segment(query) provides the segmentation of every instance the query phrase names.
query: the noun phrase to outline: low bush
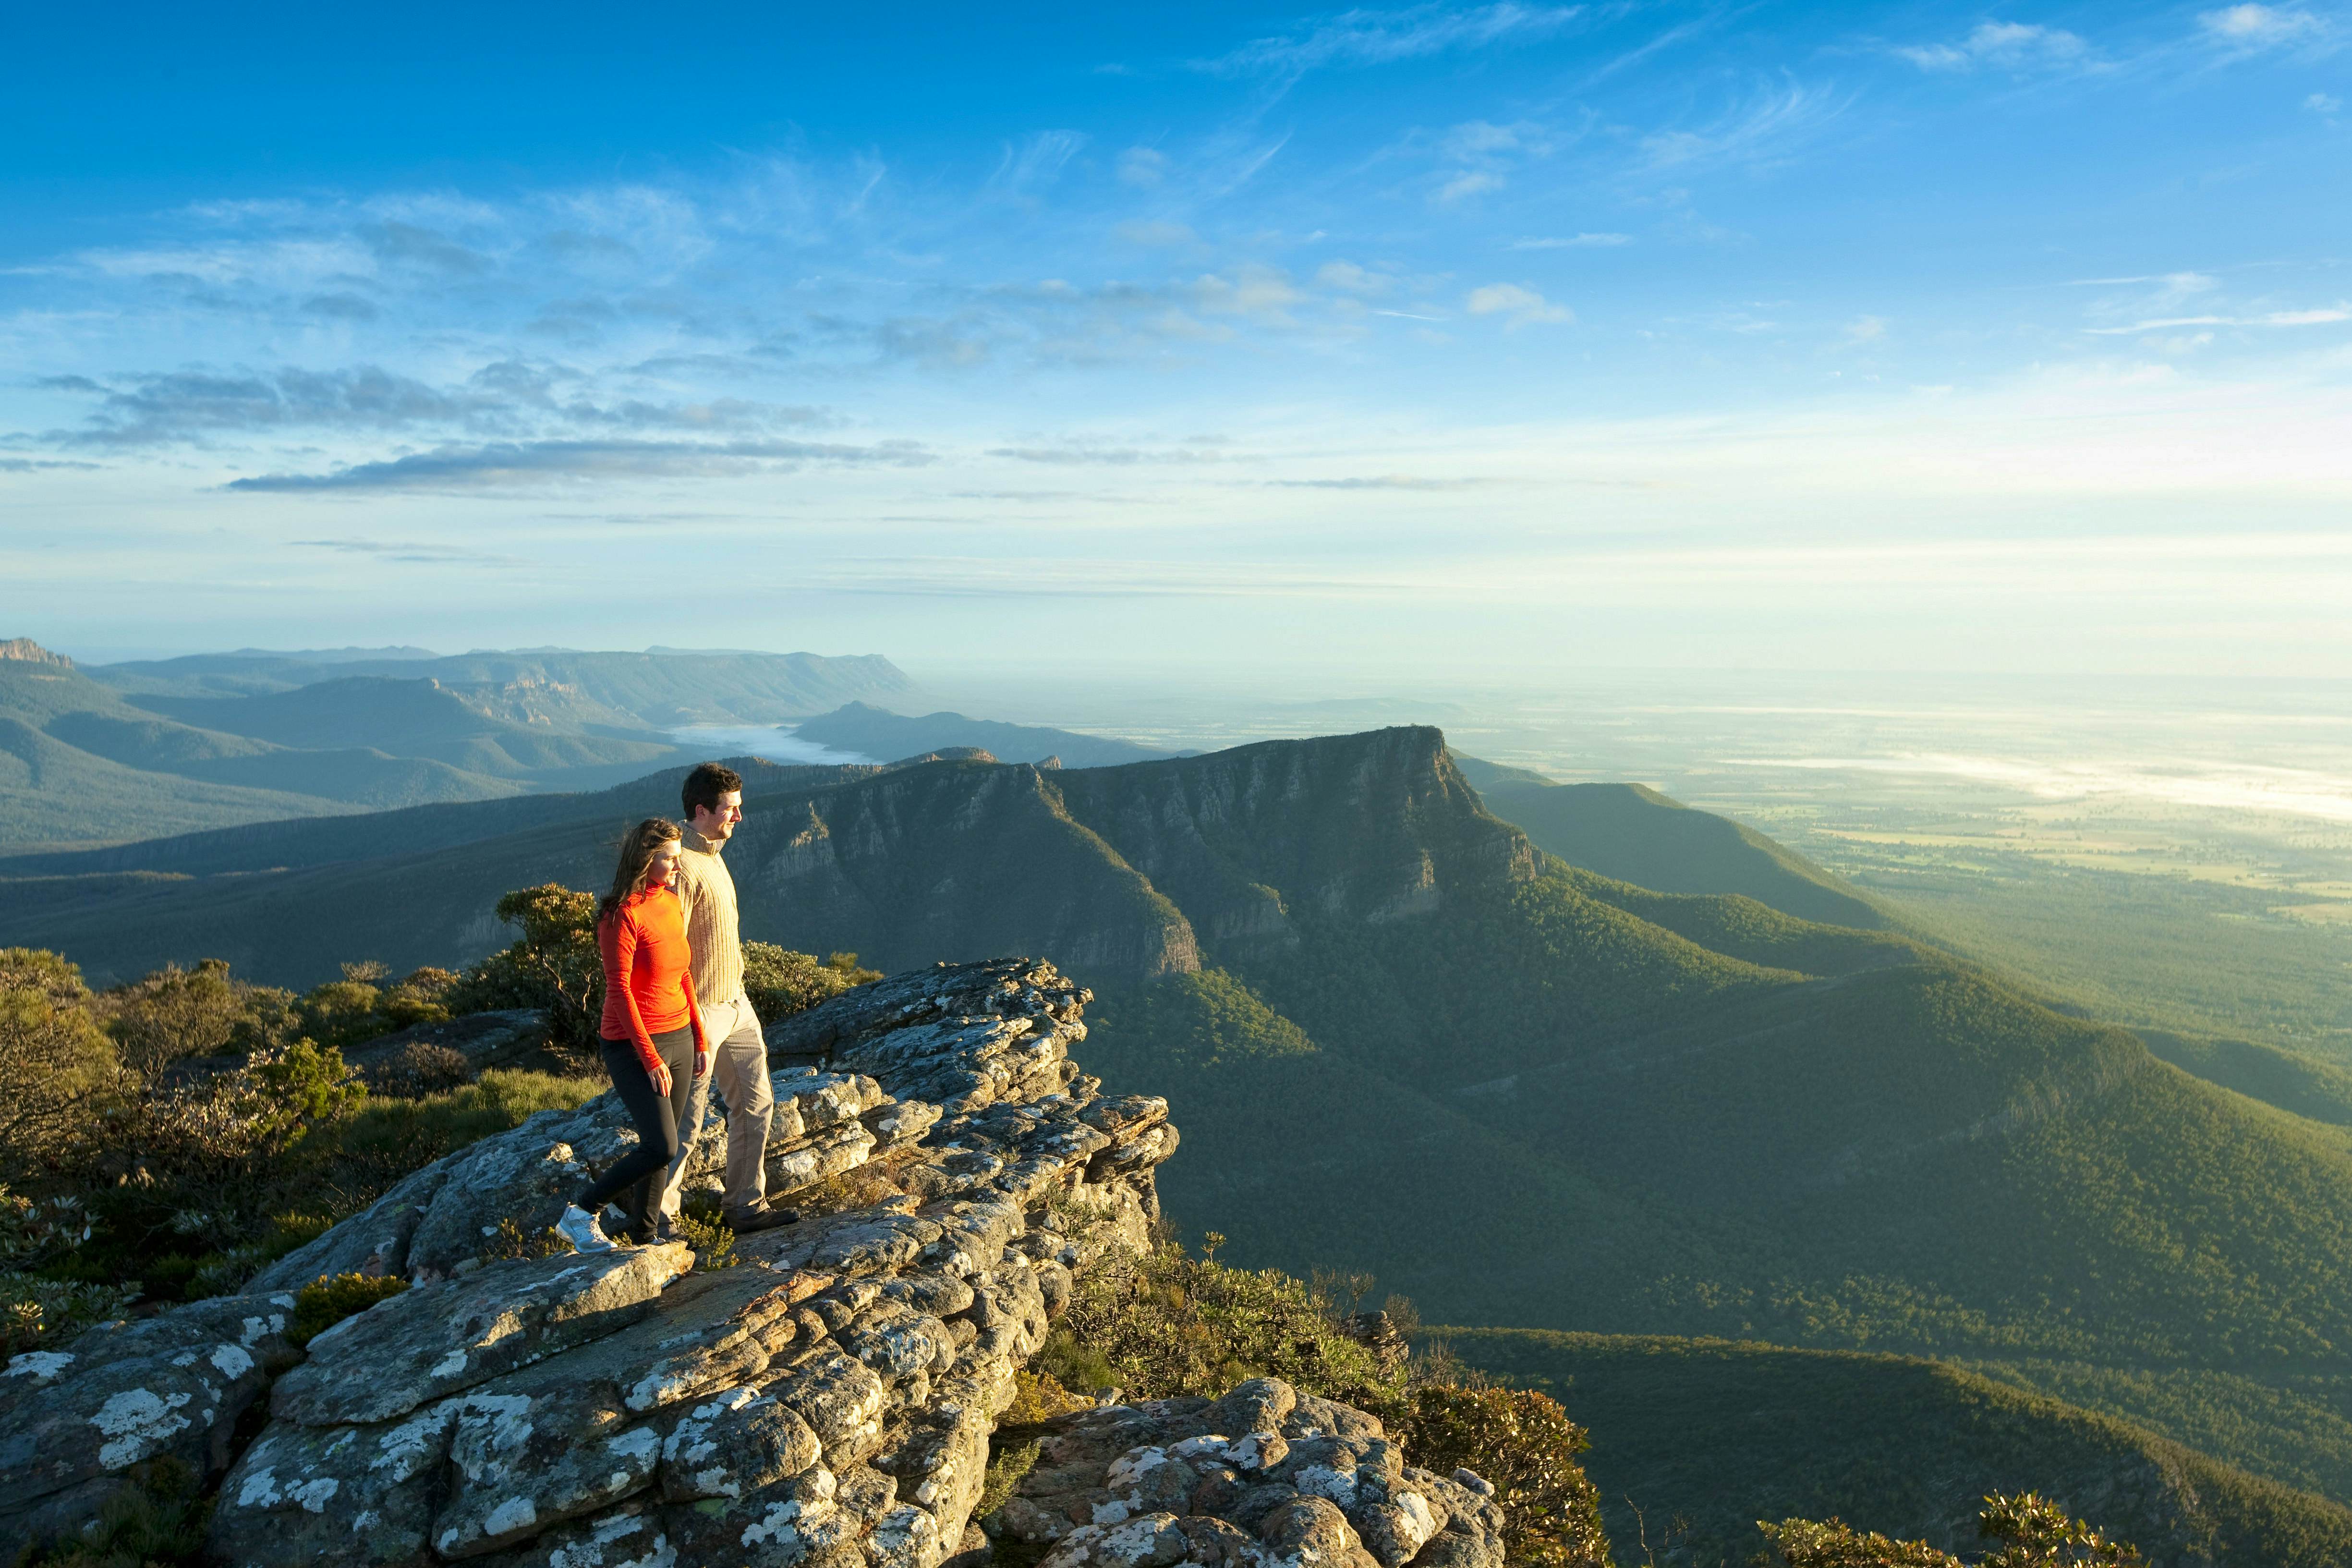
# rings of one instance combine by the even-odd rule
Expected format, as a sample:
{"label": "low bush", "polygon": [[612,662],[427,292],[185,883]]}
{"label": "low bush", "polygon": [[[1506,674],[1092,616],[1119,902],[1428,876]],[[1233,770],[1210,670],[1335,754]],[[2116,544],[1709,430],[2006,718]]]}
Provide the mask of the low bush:
{"label": "low bush", "polygon": [[406,1280],[397,1276],[372,1276],[356,1273],[345,1273],[315,1281],[298,1291],[289,1338],[297,1346],[304,1345],[332,1326],[409,1289]]}

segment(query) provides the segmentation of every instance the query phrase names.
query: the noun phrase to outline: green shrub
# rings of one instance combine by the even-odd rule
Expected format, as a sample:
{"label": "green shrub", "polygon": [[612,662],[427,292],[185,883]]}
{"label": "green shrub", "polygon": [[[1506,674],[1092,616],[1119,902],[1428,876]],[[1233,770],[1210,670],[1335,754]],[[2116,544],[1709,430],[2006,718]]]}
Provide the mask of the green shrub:
{"label": "green shrub", "polygon": [[1405,1412],[1391,1424],[1415,1465],[1444,1473],[1465,1467],[1493,1484],[1507,1522],[1507,1561],[1552,1568],[1605,1568],[1610,1557],[1596,1490],[1575,1458],[1590,1446],[1587,1436],[1548,1394],[1530,1390],[1429,1384],[1415,1388]]}
{"label": "green shrub", "polygon": [[822,962],[811,954],[788,950],[775,944],[754,942],[743,943],[746,994],[762,1025],[816,1005],[845,990],[881,978],[880,972],[858,967],[856,953],[836,952]]}
{"label": "green shrub", "polygon": [[333,1325],[410,1288],[405,1280],[396,1276],[375,1277],[356,1273],[345,1273],[313,1282],[297,1292],[295,1310],[288,1337],[297,1345],[304,1345]]}
{"label": "green shrub", "polygon": [[395,985],[383,992],[377,1005],[386,1024],[393,1029],[404,1029],[416,1025],[443,1022],[453,1016],[449,1003],[460,982],[460,975],[445,969],[426,965],[413,972]]}
{"label": "green shrub", "polygon": [[681,1211],[677,1223],[680,1236],[696,1253],[696,1268],[701,1271],[712,1271],[734,1267],[743,1261],[733,1255],[737,1234],[720,1219],[697,1215],[690,1211]]}
{"label": "green shrub", "polygon": [[1875,1532],[1858,1531],[1834,1519],[1826,1522],[1790,1520],[1776,1524],[1758,1522],[1769,1548],[1764,1561],[1772,1568],[1963,1568],[1959,1561],[1920,1542],[1900,1542]]}
{"label": "green shrub", "polygon": [[115,1047],[90,1014],[89,994],[80,988],[78,972],[53,954],[29,949],[0,950],[0,1078],[10,1089],[0,1100],[0,1183],[21,1184],[66,1175],[92,1157],[104,1132],[104,1113],[122,1089],[123,1076]]}
{"label": "green shrub", "polygon": [[292,994],[277,988],[253,985],[234,979],[226,961],[206,958],[189,970],[170,963],[135,982],[111,988],[94,1000],[96,1013],[131,1069],[151,1076],[174,1062],[197,1058],[245,1055],[256,1050],[280,1048],[302,1031]]}

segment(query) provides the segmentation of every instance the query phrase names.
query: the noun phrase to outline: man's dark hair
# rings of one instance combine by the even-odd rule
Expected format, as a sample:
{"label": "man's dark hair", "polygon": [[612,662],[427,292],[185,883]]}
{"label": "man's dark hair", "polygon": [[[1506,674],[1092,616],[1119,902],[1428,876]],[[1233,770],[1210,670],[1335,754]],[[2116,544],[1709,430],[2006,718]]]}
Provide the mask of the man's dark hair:
{"label": "man's dark hair", "polygon": [[707,762],[698,765],[686,775],[681,793],[683,812],[687,822],[691,823],[698,808],[716,811],[721,795],[741,790],[743,781],[737,772],[715,762]]}

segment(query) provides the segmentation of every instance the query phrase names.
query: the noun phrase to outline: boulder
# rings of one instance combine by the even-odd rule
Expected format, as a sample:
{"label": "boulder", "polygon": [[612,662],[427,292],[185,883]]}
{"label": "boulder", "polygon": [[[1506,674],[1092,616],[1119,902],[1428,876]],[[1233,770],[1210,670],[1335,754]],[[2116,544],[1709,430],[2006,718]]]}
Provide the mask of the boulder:
{"label": "boulder", "polygon": [[13,1559],[25,1545],[79,1526],[121,1488],[131,1468],[164,1456],[179,1461],[199,1479],[217,1474],[229,1463],[231,1436],[245,1412],[296,1353],[286,1336],[295,1298],[280,1292],[211,1299],[155,1318],[95,1326],[62,1350],[32,1352],[12,1357],[0,1379],[0,1470],[9,1484],[0,1494],[0,1558]]}

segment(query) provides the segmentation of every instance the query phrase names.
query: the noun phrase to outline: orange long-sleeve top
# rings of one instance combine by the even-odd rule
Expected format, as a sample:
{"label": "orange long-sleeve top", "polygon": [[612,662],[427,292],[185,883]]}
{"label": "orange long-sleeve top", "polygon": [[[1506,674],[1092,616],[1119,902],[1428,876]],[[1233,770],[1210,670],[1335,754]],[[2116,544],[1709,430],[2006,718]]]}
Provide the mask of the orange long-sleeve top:
{"label": "orange long-sleeve top", "polygon": [[691,959],[681,901],[673,889],[646,889],[621,904],[596,927],[605,981],[601,1035],[609,1039],[629,1039],[649,1072],[663,1065],[651,1037],[691,1024],[698,1050],[705,1048],[704,1027],[692,985]]}

